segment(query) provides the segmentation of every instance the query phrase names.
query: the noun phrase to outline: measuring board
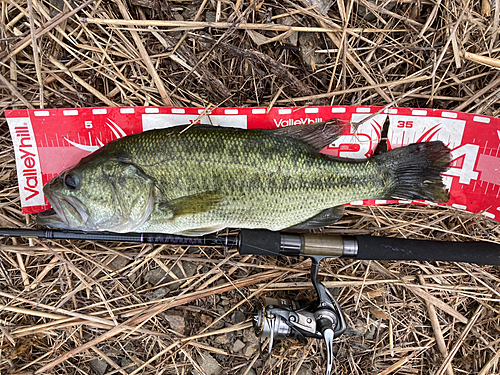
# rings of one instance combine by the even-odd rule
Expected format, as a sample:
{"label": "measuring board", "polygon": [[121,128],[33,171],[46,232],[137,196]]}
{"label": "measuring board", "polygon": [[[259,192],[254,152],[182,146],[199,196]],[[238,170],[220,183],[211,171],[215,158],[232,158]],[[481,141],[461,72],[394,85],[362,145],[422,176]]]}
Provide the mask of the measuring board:
{"label": "measuring board", "polygon": [[[444,181],[450,192],[451,197],[447,205],[480,214],[500,222],[500,119],[486,116],[442,110],[402,108],[391,108],[381,111],[383,107],[329,106],[315,107],[257,108],[221,108],[210,110],[195,108],[169,107],[123,107],[5,111],[14,146],[21,203],[24,213],[36,213],[51,207],[43,195],[42,186],[62,171],[74,165],[82,158],[111,141],[134,133],[196,122],[204,124],[251,129],[259,128],[270,129],[324,121],[335,117],[355,124],[369,118],[359,126],[354,136],[352,127],[338,139],[321,151],[334,156],[357,159],[370,157],[379,143],[383,129],[387,127],[387,141],[389,149],[404,146],[411,143],[441,140],[452,150],[452,167],[445,174]],[[400,201],[365,200],[351,203],[351,205],[367,205],[393,203],[411,203]],[[415,201],[414,203],[432,204],[431,202]]]}

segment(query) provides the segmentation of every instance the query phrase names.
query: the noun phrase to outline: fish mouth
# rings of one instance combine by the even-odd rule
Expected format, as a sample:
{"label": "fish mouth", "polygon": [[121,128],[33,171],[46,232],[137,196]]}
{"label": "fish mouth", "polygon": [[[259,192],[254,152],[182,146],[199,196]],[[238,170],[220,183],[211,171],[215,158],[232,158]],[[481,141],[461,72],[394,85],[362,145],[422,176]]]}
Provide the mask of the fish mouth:
{"label": "fish mouth", "polygon": [[77,229],[85,226],[89,216],[77,198],[69,196],[59,196],[54,193],[50,193],[48,192],[44,192],[52,208],[38,213],[36,220],[38,224],[49,226],[62,229]]}

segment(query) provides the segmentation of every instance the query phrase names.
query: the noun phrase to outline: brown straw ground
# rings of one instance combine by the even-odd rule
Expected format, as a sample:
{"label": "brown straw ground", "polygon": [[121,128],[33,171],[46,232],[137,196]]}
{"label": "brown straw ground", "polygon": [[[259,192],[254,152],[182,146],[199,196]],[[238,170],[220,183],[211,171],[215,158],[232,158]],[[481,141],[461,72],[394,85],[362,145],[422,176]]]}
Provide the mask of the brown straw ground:
{"label": "brown straw ground", "polygon": [[[0,112],[6,109],[152,105],[200,106],[387,105],[449,109],[498,116],[500,109],[499,0],[324,1],[238,1],[89,0],[81,3],[63,0],[1,0],[0,5]],[[201,247],[158,246],[66,241],[2,239],[0,247],[0,374],[288,374],[322,374],[325,369],[325,344],[315,339],[305,346],[293,341],[277,343],[269,360],[265,358],[268,342],[262,342],[263,355],[251,328],[251,317],[256,305],[255,298],[263,295],[305,299],[314,297],[308,274],[309,260],[242,256],[232,249]],[[333,259],[323,262],[319,273],[344,310],[349,329],[335,344],[334,374],[500,374],[500,273],[497,267],[441,262],[382,262]],[[485,240],[499,243],[500,225],[484,217],[445,208],[418,206],[347,208],[345,218],[324,232],[460,241]],[[4,118],[0,124],[0,225],[4,227],[34,227],[30,218],[21,213],[11,139]]]}

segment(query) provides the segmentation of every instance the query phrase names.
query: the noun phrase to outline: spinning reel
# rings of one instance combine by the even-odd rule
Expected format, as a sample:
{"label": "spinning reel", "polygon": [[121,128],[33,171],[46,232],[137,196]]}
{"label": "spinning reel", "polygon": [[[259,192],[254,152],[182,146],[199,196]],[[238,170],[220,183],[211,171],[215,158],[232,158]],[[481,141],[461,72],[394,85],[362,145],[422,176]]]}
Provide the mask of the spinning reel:
{"label": "spinning reel", "polygon": [[311,303],[288,299],[262,298],[260,307],[254,318],[254,328],[257,336],[261,338],[270,338],[268,355],[270,355],[275,340],[296,339],[303,344],[307,344],[307,338],[323,339],[326,345],[327,357],[327,364],[326,375],[330,375],[333,363],[333,340],[341,335],[346,329],[346,323],[339,305],[335,299],[321,282],[317,281],[319,262],[325,257],[311,256],[312,260],[311,279],[319,299]]}
{"label": "spinning reel", "polygon": [[267,231],[256,230],[252,231],[242,230],[239,237],[239,250],[241,254],[248,254],[274,256],[280,255],[297,257],[304,256],[312,259],[312,264],[310,276],[318,298],[313,303],[284,299],[262,298],[261,306],[254,318],[254,326],[257,337],[270,337],[269,355],[276,340],[296,339],[306,344],[308,338],[323,339],[326,345],[327,355],[327,365],[326,374],[330,375],[333,363],[333,340],[342,334],[346,329],[345,319],[337,302],[324,286],[317,278],[321,260],[328,257],[355,256],[358,251],[358,243],[354,237],[331,236],[308,234],[279,233]]}

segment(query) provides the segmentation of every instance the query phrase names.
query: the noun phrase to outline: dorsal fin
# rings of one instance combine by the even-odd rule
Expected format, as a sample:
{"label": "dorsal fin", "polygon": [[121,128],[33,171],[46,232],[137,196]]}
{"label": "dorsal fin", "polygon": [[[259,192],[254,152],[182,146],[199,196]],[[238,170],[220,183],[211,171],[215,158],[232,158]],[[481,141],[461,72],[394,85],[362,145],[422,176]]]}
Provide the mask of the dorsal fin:
{"label": "dorsal fin", "polygon": [[273,130],[273,133],[280,135],[286,135],[301,140],[319,151],[331,143],[344,133],[348,123],[335,118],[334,118],[327,121],[301,125],[289,126]]}

